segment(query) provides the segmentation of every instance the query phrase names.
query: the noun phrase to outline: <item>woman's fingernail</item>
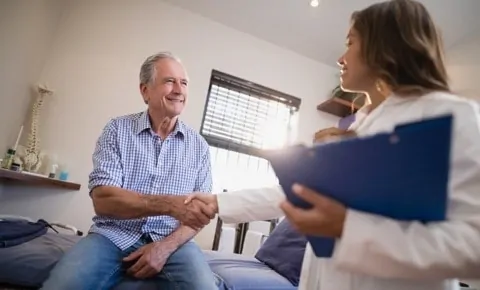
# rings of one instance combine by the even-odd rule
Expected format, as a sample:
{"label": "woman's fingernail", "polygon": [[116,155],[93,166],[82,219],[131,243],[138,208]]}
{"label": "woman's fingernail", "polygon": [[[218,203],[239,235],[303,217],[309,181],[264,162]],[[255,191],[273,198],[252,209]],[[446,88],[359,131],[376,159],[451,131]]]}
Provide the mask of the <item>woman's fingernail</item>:
{"label": "woman's fingernail", "polygon": [[301,192],[303,188],[302,186],[298,184],[294,184],[292,187],[292,190],[297,193],[300,193]]}

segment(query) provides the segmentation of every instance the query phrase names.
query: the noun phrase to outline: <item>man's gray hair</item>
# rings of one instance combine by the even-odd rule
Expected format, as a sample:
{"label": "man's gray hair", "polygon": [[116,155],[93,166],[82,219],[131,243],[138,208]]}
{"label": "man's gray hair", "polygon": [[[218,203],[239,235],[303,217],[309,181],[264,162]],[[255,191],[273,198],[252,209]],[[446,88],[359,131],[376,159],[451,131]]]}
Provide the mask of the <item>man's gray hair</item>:
{"label": "man's gray hair", "polygon": [[148,57],[144,62],[141,67],[140,74],[140,83],[143,84],[147,84],[155,82],[156,72],[156,64],[159,60],[164,59],[171,59],[181,63],[181,60],[170,52],[160,52]]}

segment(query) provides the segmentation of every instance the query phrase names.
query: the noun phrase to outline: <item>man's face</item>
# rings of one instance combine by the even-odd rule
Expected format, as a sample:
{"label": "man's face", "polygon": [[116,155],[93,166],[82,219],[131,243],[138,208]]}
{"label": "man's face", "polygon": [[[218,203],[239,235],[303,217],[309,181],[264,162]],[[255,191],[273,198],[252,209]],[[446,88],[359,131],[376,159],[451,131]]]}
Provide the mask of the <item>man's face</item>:
{"label": "man's face", "polygon": [[155,64],[156,72],[154,80],[148,84],[141,84],[140,87],[143,98],[148,105],[149,109],[154,112],[163,116],[172,118],[180,115],[184,108],[187,98],[188,91],[187,88],[188,82],[186,73],[181,63],[172,59],[161,59]]}

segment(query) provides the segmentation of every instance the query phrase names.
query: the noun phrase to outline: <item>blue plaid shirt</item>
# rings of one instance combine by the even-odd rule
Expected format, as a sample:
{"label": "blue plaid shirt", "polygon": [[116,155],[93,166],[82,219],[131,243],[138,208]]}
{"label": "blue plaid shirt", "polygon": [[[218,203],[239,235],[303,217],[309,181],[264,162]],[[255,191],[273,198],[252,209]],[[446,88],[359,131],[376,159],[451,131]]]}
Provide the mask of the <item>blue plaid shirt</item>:
{"label": "blue plaid shirt", "polygon": [[[97,142],[93,157],[93,170],[89,177],[89,191],[98,186],[115,186],[143,194],[160,195],[166,194],[183,195],[189,194],[195,191],[206,192],[211,192],[212,188],[211,169],[209,147],[205,140],[202,136],[179,120],[176,125],[173,132],[164,140],[152,131],[147,111],[112,119],[107,124]],[[136,243],[142,235],[147,234],[155,241],[169,235],[178,228],[179,222],[174,218],[167,216],[155,216],[130,220],[115,219],[97,215],[93,218],[94,224],[89,231],[104,235],[120,248],[124,250]]]}

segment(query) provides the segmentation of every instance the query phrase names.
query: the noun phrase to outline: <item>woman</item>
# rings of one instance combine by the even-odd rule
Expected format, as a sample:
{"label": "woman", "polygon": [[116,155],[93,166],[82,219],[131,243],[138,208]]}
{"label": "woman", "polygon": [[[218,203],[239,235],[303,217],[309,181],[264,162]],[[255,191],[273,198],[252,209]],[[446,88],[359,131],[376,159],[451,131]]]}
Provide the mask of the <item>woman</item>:
{"label": "woman", "polygon": [[315,257],[309,248],[305,254],[300,285],[301,290],[449,290],[458,289],[458,282],[452,278],[480,277],[480,118],[476,104],[451,94],[448,84],[440,36],[429,14],[421,3],[411,0],[393,0],[375,4],[352,15],[352,25],[347,37],[346,52],[339,59],[342,87],[345,91],[367,93],[372,104],[362,110],[364,117],[353,124],[350,129],[363,136],[392,130],[397,124],[453,113],[454,124],[449,187],[448,221],[424,225],[417,222],[403,222],[346,208],[345,206],[299,185],[294,186],[294,191],[302,198],[314,204],[314,208],[310,210],[299,209],[285,201],[283,193],[277,188],[216,195],[197,195],[191,196],[212,204],[219,210],[220,216],[226,223],[274,218],[284,213],[294,226],[305,234],[329,236],[337,238],[334,254],[331,259],[320,259]]}

